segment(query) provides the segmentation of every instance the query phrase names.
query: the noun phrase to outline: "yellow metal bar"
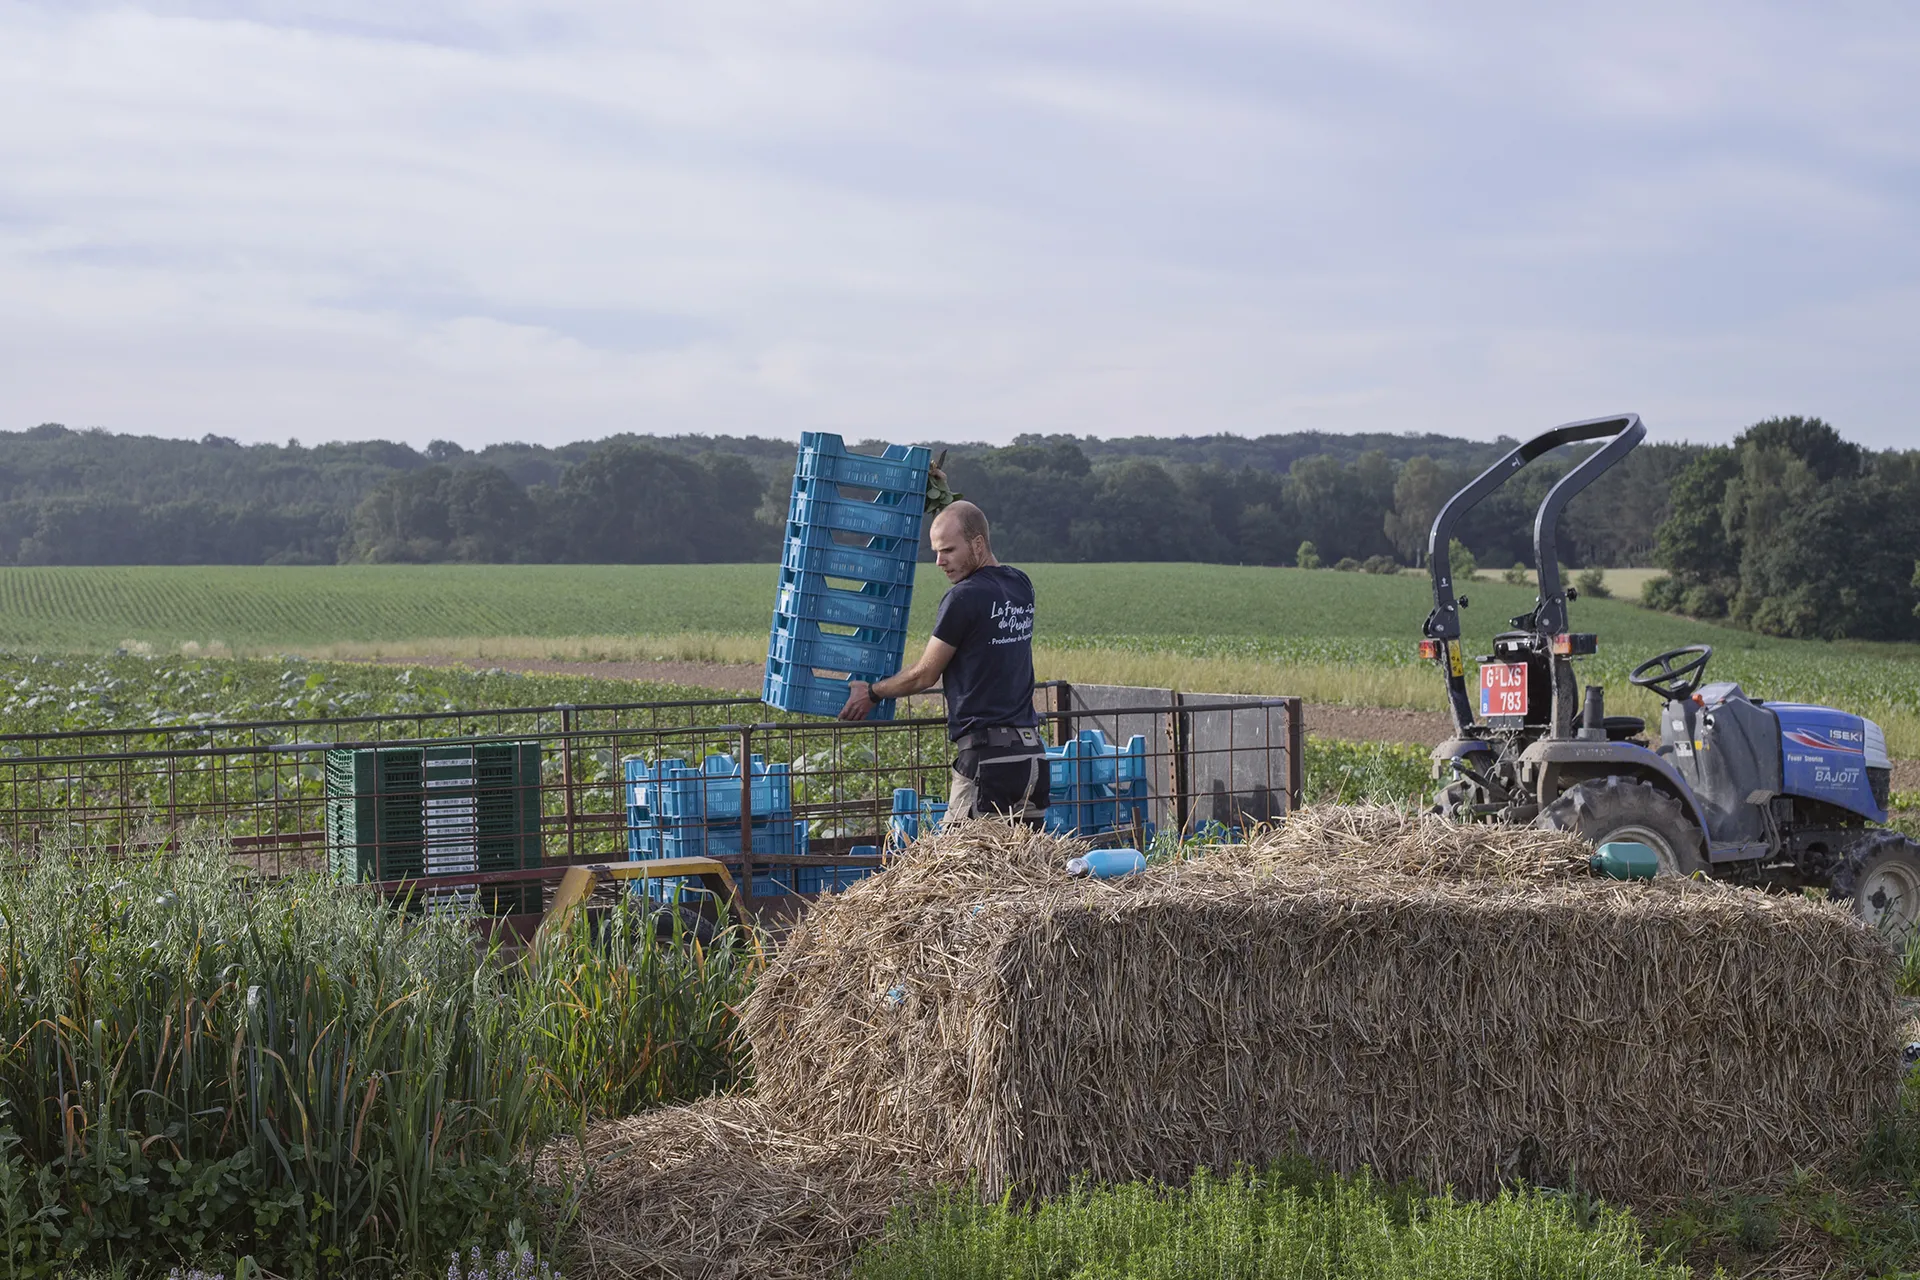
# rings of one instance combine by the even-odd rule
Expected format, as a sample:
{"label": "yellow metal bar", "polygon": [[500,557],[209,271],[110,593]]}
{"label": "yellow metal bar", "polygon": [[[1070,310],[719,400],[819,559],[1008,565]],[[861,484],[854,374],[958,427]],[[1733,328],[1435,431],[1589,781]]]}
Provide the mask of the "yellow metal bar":
{"label": "yellow metal bar", "polygon": [[536,940],[549,931],[563,928],[574,910],[587,900],[601,879],[624,880],[676,877],[699,878],[706,889],[731,904],[736,896],[734,883],[726,866],[717,860],[703,857],[674,857],[609,864],[570,867],[564,874],[536,933]]}

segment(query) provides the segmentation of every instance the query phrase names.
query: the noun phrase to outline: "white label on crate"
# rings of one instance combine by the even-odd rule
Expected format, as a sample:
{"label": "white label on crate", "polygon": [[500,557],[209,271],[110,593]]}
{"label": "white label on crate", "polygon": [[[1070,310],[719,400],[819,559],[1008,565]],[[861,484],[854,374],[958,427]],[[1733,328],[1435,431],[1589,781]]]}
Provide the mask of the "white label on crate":
{"label": "white label on crate", "polygon": [[429,915],[439,915],[462,914],[477,897],[476,891],[472,889],[456,889],[454,890],[434,890],[429,892],[426,905]]}
{"label": "white label on crate", "polygon": [[469,774],[460,777],[444,778],[428,778],[425,782],[426,787],[431,788],[470,786],[476,785],[473,775]]}

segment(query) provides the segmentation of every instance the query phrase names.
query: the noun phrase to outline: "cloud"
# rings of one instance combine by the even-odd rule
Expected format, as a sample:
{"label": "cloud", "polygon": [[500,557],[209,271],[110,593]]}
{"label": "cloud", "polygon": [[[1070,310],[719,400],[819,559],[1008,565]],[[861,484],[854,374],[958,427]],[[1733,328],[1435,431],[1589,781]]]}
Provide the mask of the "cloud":
{"label": "cloud", "polygon": [[847,2],[666,7],[565,3],[27,5],[0,3],[0,429],[49,420],[143,432],[261,438],[570,439],[628,429],[1005,439],[1020,431],[1437,430],[1492,436],[1627,407],[1643,411],[1658,438],[1721,438],[1771,412],[1823,412],[1856,439],[1908,444],[1916,380],[1901,309],[1920,291],[1914,136],[1920,13],[1902,5],[1636,5],[1572,12],[1515,4],[976,3],[939,9]]}

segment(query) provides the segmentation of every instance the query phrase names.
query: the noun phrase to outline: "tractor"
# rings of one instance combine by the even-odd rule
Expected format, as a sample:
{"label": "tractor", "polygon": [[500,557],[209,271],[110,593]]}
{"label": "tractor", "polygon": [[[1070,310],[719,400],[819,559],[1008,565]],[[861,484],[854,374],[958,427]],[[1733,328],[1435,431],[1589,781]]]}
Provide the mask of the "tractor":
{"label": "tractor", "polygon": [[[1712,647],[1698,643],[1655,655],[1631,670],[1629,683],[1655,694],[1663,704],[1655,735],[1639,717],[1606,714],[1602,686],[1577,684],[1574,663],[1597,650],[1596,635],[1570,631],[1568,609],[1578,590],[1562,583],[1557,552],[1558,523],[1568,503],[1639,444],[1646,431],[1637,414],[1568,423],[1522,443],[1455,494],[1438,512],[1427,545],[1434,605],[1424,624],[1421,654],[1444,672],[1454,735],[1433,749],[1434,811],[1457,820],[1520,823],[1578,834],[1597,845],[1629,841],[1651,848],[1660,874],[1715,878],[1777,889],[1823,888],[1873,928],[1902,939],[1920,925],[1920,845],[1885,826],[1892,769],[1882,729],[1869,719],[1829,707],[1765,700],[1731,682],[1706,680]],[[1538,596],[1531,612],[1512,618],[1478,662],[1478,703],[1470,694],[1460,637],[1467,597],[1456,593],[1447,552],[1458,520],[1530,462],[1562,446],[1605,440],[1552,486],[1537,510],[1533,533]]]}

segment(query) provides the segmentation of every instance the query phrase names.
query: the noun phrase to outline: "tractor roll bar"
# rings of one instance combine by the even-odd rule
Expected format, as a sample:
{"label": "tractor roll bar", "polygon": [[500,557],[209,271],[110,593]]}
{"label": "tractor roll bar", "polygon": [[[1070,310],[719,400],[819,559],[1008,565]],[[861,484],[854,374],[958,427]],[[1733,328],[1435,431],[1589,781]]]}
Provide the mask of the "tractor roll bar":
{"label": "tractor roll bar", "polygon": [[1557,554],[1557,527],[1566,505],[1642,440],[1647,430],[1636,415],[1628,414],[1607,424],[1621,428],[1615,438],[1591,454],[1552,487],[1537,512],[1533,538],[1541,597],[1536,614],[1536,631],[1550,636],[1565,630],[1567,624],[1566,597],[1560,575]]}
{"label": "tractor roll bar", "polygon": [[[1565,603],[1559,580],[1555,539],[1559,517],[1566,504],[1642,439],[1646,431],[1637,414],[1629,413],[1563,424],[1526,441],[1491,466],[1453,496],[1439,511],[1430,530],[1428,556],[1435,604],[1423,626],[1424,636],[1451,644],[1458,642],[1461,633],[1458,604],[1451,575],[1449,549],[1452,531],[1464,515],[1531,461],[1563,445],[1615,436],[1614,440],[1587,458],[1552,488],[1536,516],[1535,543],[1543,610],[1551,608],[1556,628],[1564,626]],[[1449,662],[1446,666],[1450,704],[1457,729],[1462,732],[1475,721],[1460,665]]]}

